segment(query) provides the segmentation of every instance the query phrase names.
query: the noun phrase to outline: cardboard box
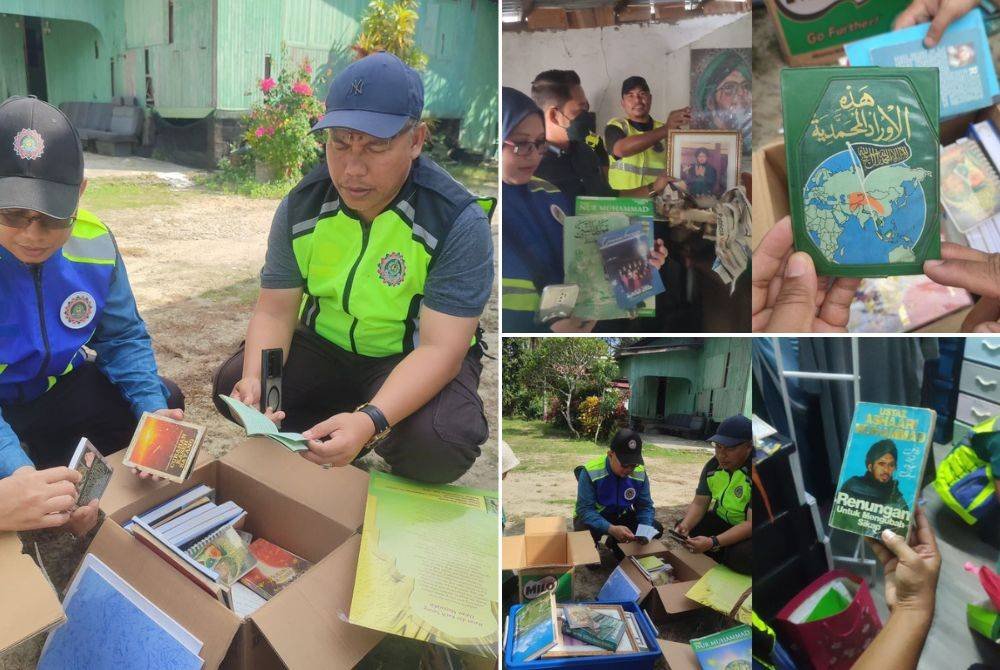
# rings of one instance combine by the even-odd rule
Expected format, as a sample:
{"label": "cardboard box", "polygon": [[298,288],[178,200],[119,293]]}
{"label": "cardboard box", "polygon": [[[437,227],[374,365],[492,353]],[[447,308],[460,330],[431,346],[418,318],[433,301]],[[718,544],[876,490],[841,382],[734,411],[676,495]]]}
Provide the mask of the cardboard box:
{"label": "cardboard box", "polygon": [[541,588],[545,587],[553,591],[565,575],[569,576],[570,589],[569,599],[573,599],[572,588],[573,571],[577,566],[600,563],[600,558],[589,530],[567,532],[568,519],[561,517],[533,517],[525,519],[525,534],[518,536],[506,536],[502,538],[502,569],[515,571],[519,579],[519,600],[523,602],[545,593]]}
{"label": "cardboard box", "polygon": [[0,590],[0,654],[33,636],[50,629],[65,621],[65,616],[56,593],[46,577],[29,555],[22,553],[22,543],[16,532],[2,532],[0,536],[0,575],[3,575],[4,588]]}
{"label": "cardboard box", "polygon": [[[784,142],[779,140],[755,150],[752,155],[752,166],[755,177],[754,196],[752,203],[752,248],[756,249],[763,237],[779,219],[789,214],[789,206],[786,159]],[[971,114],[962,115],[943,121],[940,126],[940,140],[943,146],[949,144],[966,135],[970,123],[988,119],[1000,128],[1000,105],[995,105]],[[954,327],[946,332],[957,332],[967,309],[941,319]],[[942,324],[935,322],[917,330],[920,331],[939,331]]]}
{"label": "cardboard box", "polygon": [[[620,546],[626,555],[619,567],[640,590],[639,601],[654,621],[660,621],[666,617],[701,608],[703,605],[687,598],[686,593],[703,575],[717,565],[716,561],[705,555],[682,551],[673,552],[661,540],[654,540],[645,545],[634,543]],[[674,582],[664,585],[654,586],[629,557],[639,558],[647,556],[657,556],[673,567]]]}
{"label": "cardboard box", "polygon": [[658,639],[662,653],[666,661],[669,670],[700,670],[701,667],[693,650],[689,643],[681,643]]}
{"label": "cardboard box", "polygon": [[[242,443],[221,459],[200,459],[189,478],[181,484],[138,480],[121,462],[124,451],[108,457],[115,472],[100,505],[108,516],[88,549],[204,644],[200,655],[209,669],[354,667],[385,635],[347,623],[353,590],[369,475],[354,467],[324,470],[262,437]],[[245,620],[202,591],[119,525],[140,513],[200,483],[215,488],[218,502],[233,500],[247,511],[245,529],[313,562],[315,566]],[[54,616],[51,588],[24,566],[7,558],[7,552],[0,552],[0,566],[12,565],[31,582],[31,596],[24,595],[22,609],[38,599],[38,611],[12,634],[8,626],[0,624],[0,648],[25,637]],[[5,615],[13,609],[4,605]]]}

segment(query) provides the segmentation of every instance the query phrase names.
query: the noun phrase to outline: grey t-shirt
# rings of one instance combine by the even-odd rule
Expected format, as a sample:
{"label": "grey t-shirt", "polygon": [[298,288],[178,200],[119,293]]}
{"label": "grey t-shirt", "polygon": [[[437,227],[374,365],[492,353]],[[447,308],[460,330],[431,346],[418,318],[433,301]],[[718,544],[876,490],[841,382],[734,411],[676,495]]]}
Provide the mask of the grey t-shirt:
{"label": "grey t-shirt", "polygon": [[[425,282],[423,304],[433,310],[456,317],[477,317],[481,315],[491,292],[494,275],[493,264],[493,247],[489,222],[484,212],[477,203],[471,203],[457,218],[445,239]],[[304,288],[305,283],[294,256],[289,225],[286,199],[282,200],[274,215],[270,231],[264,265],[261,271],[261,287],[268,289]]]}

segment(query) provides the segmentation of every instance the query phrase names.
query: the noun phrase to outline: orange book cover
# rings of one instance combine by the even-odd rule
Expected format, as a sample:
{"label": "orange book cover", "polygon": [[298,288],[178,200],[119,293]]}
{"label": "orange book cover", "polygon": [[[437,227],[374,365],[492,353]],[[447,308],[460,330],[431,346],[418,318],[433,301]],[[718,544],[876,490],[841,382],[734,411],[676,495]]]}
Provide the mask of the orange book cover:
{"label": "orange book cover", "polygon": [[179,483],[186,479],[194,462],[205,431],[204,427],[148,413],[143,413],[123,460],[123,464]]}

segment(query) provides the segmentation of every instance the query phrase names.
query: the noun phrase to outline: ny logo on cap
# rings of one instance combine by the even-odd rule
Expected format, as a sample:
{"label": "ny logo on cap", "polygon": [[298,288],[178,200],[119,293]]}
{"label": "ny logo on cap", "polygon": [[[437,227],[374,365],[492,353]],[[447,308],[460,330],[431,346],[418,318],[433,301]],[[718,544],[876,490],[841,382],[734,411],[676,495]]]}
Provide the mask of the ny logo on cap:
{"label": "ny logo on cap", "polygon": [[359,96],[363,94],[363,90],[365,83],[365,79],[355,79],[352,84],[352,89],[350,95],[357,95]]}

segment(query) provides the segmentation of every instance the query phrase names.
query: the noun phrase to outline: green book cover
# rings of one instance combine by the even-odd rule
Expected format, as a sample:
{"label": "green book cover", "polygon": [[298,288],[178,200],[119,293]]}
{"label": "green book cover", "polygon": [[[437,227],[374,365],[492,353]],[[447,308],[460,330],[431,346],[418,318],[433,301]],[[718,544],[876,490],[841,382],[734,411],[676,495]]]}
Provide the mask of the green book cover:
{"label": "green book cover", "polygon": [[690,644],[702,669],[707,670],[737,668],[741,670],[750,668],[752,647],[751,628],[747,625],[742,625],[710,635],[690,640]]}
{"label": "green book cover", "polygon": [[877,539],[886,527],[899,535],[907,536],[911,525],[912,513],[922,483],[924,470],[934,431],[936,413],[931,409],[862,402],[856,405],[829,521],[830,527]]}
{"label": "green book cover", "polygon": [[[604,274],[597,239],[601,234],[636,224],[647,226],[649,246],[653,248],[653,221],[655,209],[652,199],[642,198],[578,196],[575,202],[575,217],[568,217],[574,230],[568,231],[564,222],[564,270],[567,283],[577,283],[580,287],[580,292],[573,315],[581,318],[610,319],[627,318],[630,314],[618,306],[612,286],[605,287]],[[594,224],[576,221],[577,216],[589,219],[591,215],[602,215],[617,214],[628,217],[625,224],[595,234],[590,230]],[[640,304],[635,312],[640,317],[655,317],[655,298],[650,298]],[[585,289],[583,283],[570,278],[570,264],[573,264],[573,278],[597,277],[601,279],[587,280],[590,285]],[[580,250],[594,248],[593,257],[581,255]],[[620,224],[622,220],[616,218],[616,222]]]}
{"label": "green book cover", "polygon": [[353,624],[405,637],[422,640],[492,659],[497,656],[499,597],[498,541],[499,503],[497,492],[455,486],[424,484],[377,471],[371,472],[349,621]]}
{"label": "green book cover", "polygon": [[796,249],[809,252],[820,275],[862,277],[921,274],[923,260],[940,258],[939,151],[939,77],[935,68],[785,68],[781,74],[781,82],[790,208]]}
{"label": "green book cover", "polygon": [[812,0],[805,2],[798,0],[770,0],[772,16],[778,25],[791,55],[798,55],[837,46],[866,37],[890,31],[894,18],[910,4],[911,0]]}
{"label": "green book cover", "polygon": [[619,645],[625,630],[626,622],[594,611],[591,615],[596,630],[588,627],[572,626],[564,620],[562,627],[562,632],[581,641],[609,651],[616,651]]}

